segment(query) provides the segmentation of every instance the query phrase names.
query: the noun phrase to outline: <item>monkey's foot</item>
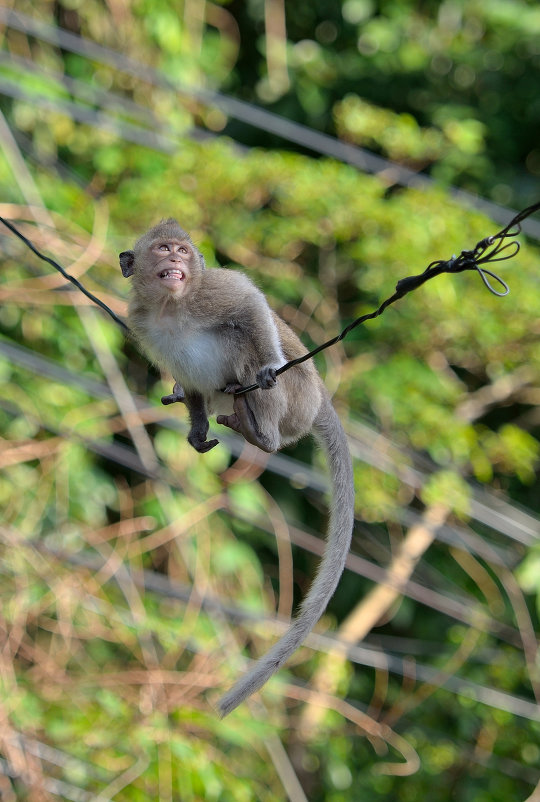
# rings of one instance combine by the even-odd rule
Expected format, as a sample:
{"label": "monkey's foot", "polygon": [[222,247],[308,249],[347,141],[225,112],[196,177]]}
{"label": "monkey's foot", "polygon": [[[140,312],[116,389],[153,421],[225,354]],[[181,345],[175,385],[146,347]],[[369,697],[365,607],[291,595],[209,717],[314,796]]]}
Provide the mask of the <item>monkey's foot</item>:
{"label": "monkey's foot", "polygon": [[185,402],[185,393],[183,389],[179,383],[175,383],[173,388],[173,392],[169,395],[161,397],[161,403],[164,405],[168,405],[177,402]]}
{"label": "monkey's foot", "polygon": [[[230,415],[218,415],[216,419],[218,424],[224,425],[232,429],[242,435],[246,441],[268,453],[272,453],[274,450],[267,439],[260,431],[253,413],[248,404],[246,396],[234,396],[233,406],[234,412]],[[234,393],[234,388],[228,391]],[[239,389],[237,384],[235,389]]]}
{"label": "monkey's foot", "polygon": [[190,444],[194,449],[200,453],[205,453],[213,448],[218,445],[219,441],[218,439],[213,439],[209,441],[190,434],[187,439]]}

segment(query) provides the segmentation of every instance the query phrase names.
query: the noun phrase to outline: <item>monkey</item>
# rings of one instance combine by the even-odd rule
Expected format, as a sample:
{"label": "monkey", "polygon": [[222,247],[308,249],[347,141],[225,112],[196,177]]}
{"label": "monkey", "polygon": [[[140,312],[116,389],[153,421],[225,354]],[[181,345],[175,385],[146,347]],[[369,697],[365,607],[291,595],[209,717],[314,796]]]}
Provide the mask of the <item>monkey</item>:
{"label": "monkey", "polygon": [[[308,353],[297,336],[269,305],[264,295],[243,272],[227,268],[207,268],[202,254],[176,220],[170,217],[149,229],[131,249],[118,254],[123,277],[132,277],[128,316],[129,327],[141,350],[154,364],[174,377],[173,393],[162,398],[162,404],[185,403],[191,421],[187,441],[201,454],[216,447],[218,439],[208,439],[209,414],[216,415],[217,423],[236,431],[248,442],[269,454],[312,433],[326,454],[332,486],[332,496],[325,550],[314,580],[288,630],[218,702],[218,710],[224,717],[264,684],[298,648],[321,617],[339,582],[349,549],[354,522],[354,487],[352,462],[345,432],[325,387],[311,359],[277,376],[276,371],[290,360]],[[236,394],[240,387],[255,383],[259,386],[249,394]]]}

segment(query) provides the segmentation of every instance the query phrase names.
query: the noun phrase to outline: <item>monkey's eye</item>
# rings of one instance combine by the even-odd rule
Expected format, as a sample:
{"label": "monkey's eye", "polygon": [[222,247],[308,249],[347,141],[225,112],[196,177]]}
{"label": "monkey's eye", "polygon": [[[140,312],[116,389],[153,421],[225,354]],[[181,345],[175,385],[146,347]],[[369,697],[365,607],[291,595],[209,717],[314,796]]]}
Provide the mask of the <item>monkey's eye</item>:
{"label": "monkey's eye", "polygon": [[158,250],[163,251],[167,251],[169,250],[169,246],[165,244],[162,244],[158,246]]}
{"label": "monkey's eye", "polygon": [[187,247],[185,246],[180,246],[179,248],[180,252],[181,252],[187,255],[189,252]]}

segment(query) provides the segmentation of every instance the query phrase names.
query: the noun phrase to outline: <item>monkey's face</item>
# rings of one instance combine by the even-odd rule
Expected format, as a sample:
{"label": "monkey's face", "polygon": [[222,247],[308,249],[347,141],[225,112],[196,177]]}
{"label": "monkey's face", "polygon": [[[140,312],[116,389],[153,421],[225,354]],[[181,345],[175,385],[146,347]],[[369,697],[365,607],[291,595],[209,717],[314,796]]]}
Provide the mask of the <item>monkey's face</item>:
{"label": "monkey's face", "polygon": [[167,292],[176,297],[182,297],[191,283],[198,266],[198,260],[193,245],[186,240],[177,238],[155,240],[148,248],[146,263],[147,267],[151,272],[156,283]]}
{"label": "monkey's face", "polygon": [[174,219],[170,218],[153,227],[136,242],[133,250],[125,251],[118,255],[123,277],[133,277],[133,287],[136,293],[143,295],[148,302],[153,298],[161,301],[165,298],[180,299],[199,285],[205,268],[204,258],[192,242],[188,233],[184,231]]}

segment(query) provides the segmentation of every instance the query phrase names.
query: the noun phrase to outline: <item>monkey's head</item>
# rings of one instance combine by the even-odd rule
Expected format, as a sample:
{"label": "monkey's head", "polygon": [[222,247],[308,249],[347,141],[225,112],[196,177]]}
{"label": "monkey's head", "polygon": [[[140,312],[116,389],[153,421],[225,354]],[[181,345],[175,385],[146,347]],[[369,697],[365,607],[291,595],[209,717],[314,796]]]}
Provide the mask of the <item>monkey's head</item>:
{"label": "monkey's head", "polygon": [[204,258],[192,241],[188,233],[181,228],[176,220],[171,218],[162,221],[147,232],[136,242],[133,250],[124,251],[119,254],[120,267],[125,278],[133,276],[134,286],[159,295],[165,294],[173,297],[179,298],[199,284],[202,272],[205,268]]}

